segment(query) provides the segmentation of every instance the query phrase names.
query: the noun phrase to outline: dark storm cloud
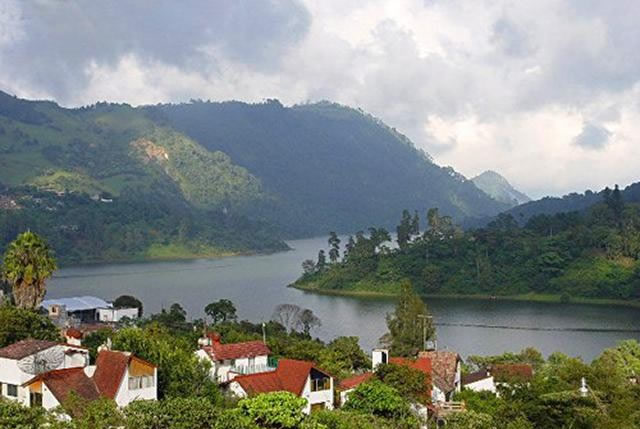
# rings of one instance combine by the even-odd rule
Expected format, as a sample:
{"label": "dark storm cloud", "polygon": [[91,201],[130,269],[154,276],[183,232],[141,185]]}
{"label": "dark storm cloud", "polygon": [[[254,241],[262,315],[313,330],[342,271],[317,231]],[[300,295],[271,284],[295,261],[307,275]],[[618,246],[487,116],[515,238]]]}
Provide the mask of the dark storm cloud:
{"label": "dark storm cloud", "polygon": [[11,78],[25,82],[29,86],[51,94],[61,101],[68,99],[73,91],[82,90],[87,81],[85,70],[89,64],[114,65],[125,55],[132,54],[142,61],[157,61],[178,67],[185,71],[216,71],[216,54],[266,72],[275,71],[283,53],[305,35],[309,27],[311,19],[307,9],[296,0],[264,1],[221,0],[217,1],[134,0],[120,1],[113,0],[81,1],[46,0],[21,2],[22,38],[8,45],[0,55],[0,60]]}
{"label": "dark storm cloud", "polygon": [[582,132],[574,139],[573,143],[586,149],[601,150],[607,146],[611,133],[605,128],[596,124],[588,123],[584,125]]}

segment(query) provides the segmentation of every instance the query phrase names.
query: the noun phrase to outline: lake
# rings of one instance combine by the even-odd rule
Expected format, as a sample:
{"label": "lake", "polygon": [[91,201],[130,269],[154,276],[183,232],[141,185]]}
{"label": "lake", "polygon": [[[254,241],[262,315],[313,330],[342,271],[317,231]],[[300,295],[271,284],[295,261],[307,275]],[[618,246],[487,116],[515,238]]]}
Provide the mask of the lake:
{"label": "lake", "polygon": [[[208,303],[223,298],[233,300],[238,310],[238,317],[256,322],[270,319],[274,308],[280,303],[292,303],[313,310],[323,324],[311,333],[325,341],[340,336],[358,336],[362,347],[367,351],[376,346],[378,338],[386,332],[385,315],[393,309],[393,299],[327,296],[309,293],[286,287],[300,275],[302,260],[315,258],[319,249],[327,246],[325,238],[289,241],[292,251],[263,255],[230,257],[221,259],[98,265],[60,269],[49,283],[47,298],[92,295],[111,300],[122,294],[131,294],[143,301],[145,313],[156,312],[178,301],[188,312],[190,318],[203,317],[203,309]],[[547,354],[557,351],[591,360],[605,348],[614,346],[618,341],[631,338],[640,339],[640,309],[590,305],[447,299],[428,299],[427,303],[437,324],[438,347],[455,350],[464,356],[475,354],[497,354],[507,351],[518,351],[527,346],[532,346]]]}

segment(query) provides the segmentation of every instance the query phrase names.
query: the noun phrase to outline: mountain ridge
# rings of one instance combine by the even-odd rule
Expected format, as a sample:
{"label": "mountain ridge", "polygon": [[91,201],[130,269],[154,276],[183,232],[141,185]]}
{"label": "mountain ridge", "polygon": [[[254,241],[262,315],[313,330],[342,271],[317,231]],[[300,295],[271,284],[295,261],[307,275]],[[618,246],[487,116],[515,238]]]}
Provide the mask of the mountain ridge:
{"label": "mountain ridge", "polygon": [[514,188],[506,178],[493,170],[488,170],[471,179],[474,184],[483,191],[495,199],[513,207],[532,201],[530,197]]}

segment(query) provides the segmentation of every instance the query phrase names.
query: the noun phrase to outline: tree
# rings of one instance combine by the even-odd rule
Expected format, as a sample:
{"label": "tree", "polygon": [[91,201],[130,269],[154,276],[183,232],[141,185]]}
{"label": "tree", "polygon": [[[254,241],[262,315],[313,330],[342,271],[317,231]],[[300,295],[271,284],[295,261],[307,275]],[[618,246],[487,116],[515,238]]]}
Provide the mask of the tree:
{"label": "tree", "polygon": [[302,262],[302,266],[304,275],[310,275],[314,273],[316,269],[316,265],[314,261],[310,259],[307,259]]}
{"label": "tree", "polygon": [[229,300],[225,299],[221,299],[221,300],[211,303],[206,306],[204,310],[206,314],[212,318],[214,324],[235,320],[237,320],[236,309],[233,303]]}
{"label": "tree", "polygon": [[30,338],[42,340],[59,341],[60,337],[59,329],[50,321],[48,317],[41,315],[31,309],[19,308],[9,304],[0,304],[0,348],[14,343],[24,339]]}
{"label": "tree", "polygon": [[344,408],[345,409],[387,418],[402,418],[409,415],[409,403],[393,388],[377,380],[361,384],[350,394]]}
{"label": "tree", "polygon": [[298,313],[298,329],[302,328],[302,333],[308,336],[310,333],[310,329],[321,326],[321,320],[314,314],[312,310],[308,309],[305,309]]}
{"label": "tree", "polygon": [[262,428],[271,429],[295,429],[299,428],[305,418],[303,410],[307,403],[306,399],[297,396],[289,392],[277,392],[261,394],[254,397],[241,400],[238,404],[241,413],[249,417]]}
{"label": "tree", "polygon": [[340,243],[341,241],[335,232],[330,232],[328,243],[330,247],[329,253],[329,257],[330,261],[334,263],[338,261],[340,254]]}
{"label": "tree", "polygon": [[55,260],[45,241],[33,232],[28,231],[19,235],[9,246],[5,254],[2,269],[2,277],[11,284],[13,299],[17,306],[21,308],[38,308],[46,293],[46,282],[57,268]]}
{"label": "tree", "polygon": [[301,313],[302,309],[298,306],[294,304],[280,304],[275,308],[272,316],[272,320],[279,323],[287,329],[291,331],[295,330],[297,326],[299,318],[299,314]]}
{"label": "tree", "polygon": [[435,333],[426,305],[422,300],[414,291],[410,280],[404,280],[400,286],[400,294],[393,313],[387,315],[386,319],[389,332],[383,336],[381,340],[390,347],[392,354],[400,356],[415,356],[419,350],[423,349],[423,341],[431,339]]}
{"label": "tree", "polygon": [[416,210],[412,219],[411,224],[411,234],[414,235],[419,235],[420,233],[420,221],[418,211]]}
{"label": "tree", "polygon": [[355,246],[355,241],[352,235],[350,235],[348,239],[347,243],[345,246],[344,254],[344,258],[346,259],[348,255],[349,255]]}
{"label": "tree", "polygon": [[400,249],[405,249],[410,241],[412,229],[412,219],[409,211],[405,209],[402,213],[402,218],[400,223],[396,229],[397,237],[397,241]]}
{"label": "tree", "polygon": [[413,401],[423,401],[428,400],[430,384],[426,377],[425,373],[416,369],[403,365],[385,364],[381,364],[376,369],[375,377],[387,385],[393,387],[402,397],[407,398]]}
{"label": "tree", "polygon": [[324,250],[320,250],[318,254],[318,258],[316,266],[318,271],[322,271],[325,269],[326,265],[326,257],[325,252]]}
{"label": "tree", "polygon": [[130,295],[120,295],[113,303],[115,308],[138,308],[138,317],[141,318],[143,314],[143,306],[142,302],[138,299]]}

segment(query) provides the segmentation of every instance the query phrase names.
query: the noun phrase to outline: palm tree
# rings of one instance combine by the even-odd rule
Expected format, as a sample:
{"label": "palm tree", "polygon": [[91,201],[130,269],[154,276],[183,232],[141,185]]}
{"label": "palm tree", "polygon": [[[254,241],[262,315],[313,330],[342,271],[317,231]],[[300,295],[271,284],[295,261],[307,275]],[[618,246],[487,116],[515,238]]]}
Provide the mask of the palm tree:
{"label": "palm tree", "polygon": [[11,286],[14,301],[17,307],[35,309],[41,304],[46,292],[46,282],[57,268],[55,260],[45,241],[35,233],[28,231],[21,234],[10,244],[4,256],[4,261],[1,272],[3,277]]}

